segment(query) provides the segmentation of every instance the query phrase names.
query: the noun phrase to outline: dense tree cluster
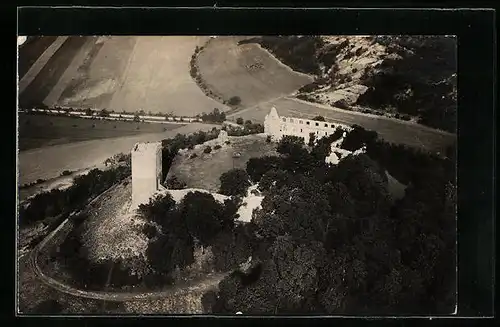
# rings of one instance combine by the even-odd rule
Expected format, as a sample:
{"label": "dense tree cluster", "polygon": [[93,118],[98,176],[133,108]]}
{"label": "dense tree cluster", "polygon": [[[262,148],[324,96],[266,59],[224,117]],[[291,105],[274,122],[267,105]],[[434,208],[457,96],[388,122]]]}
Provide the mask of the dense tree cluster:
{"label": "dense tree cluster", "polygon": [[364,84],[370,87],[368,91],[357,100],[359,104],[377,108],[395,107],[398,113],[419,117],[420,123],[433,127],[455,132],[457,120],[457,89],[456,74],[457,70],[456,39],[451,37],[435,36],[386,36],[377,38],[377,42],[386,46],[390,52],[395,53],[402,59],[385,59],[382,67],[375,72],[366,74]]}
{"label": "dense tree cluster", "polygon": [[[235,274],[225,278],[219,285],[219,293],[210,297],[210,311],[217,313],[233,313],[239,311],[249,314],[325,313],[341,314],[448,313],[453,311],[455,290],[455,181],[453,173],[448,172],[452,160],[385,143],[371,133],[355,127],[348,135],[346,147],[367,146],[367,154],[345,157],[335,167],[324,163],[325,147],[342,135],[319,140],[310,153],[303,147],[303,140],[285,136],[278,146],[281,157],[268,157],[250,160],[246,167],[253,182],[259,179],[259,189],[265,193],[261,208],[254,213],[252,222],[246,225],[248,243],[241,250],[245,257],[251,247],[253,261],[261,262],[262,270],[254,282],[249,284]],[[384,170],[399,167],[401,176],[407,176],[409,185],[404,198],[394,203],[388,191],[388,180]],[[308,159],[295,162],[299,155],[308,155]],[[416,164],[406,160],[420,157]],[[400,153],[390,158],[390,153]]]}
{"label": "dense tree cluster", "polygon": [[186,182],[178,178],[178,177],[174,175],[172,176],[166,180],[166,187],[169,189],[183,189],[187,187],[187,186]]}
{"label": "dense tree cluster", "polygon": [[131,168],[129,164],[113,167],[104,171],[97,169],[93,169],[87,174],[75,177],[73,185],[64,190],[56,189],[38,194],[28,201],[28,205],[20,208],[19,215],[19,223],[23,225],[43,220],[48,217],[53,217],[69,213],[76,210],[83,208],[90,199],[98,195],[116,183],[131,175]]}
{"label": "dense tree cluster", "polygon": [[220,177],[220,193],[225,195],[232,196],[245,196],[247,190],[250,185],[250,181],[249,176],[245,170],[241,169],[233,169],[229,171],[224,173]]}
{"label": "dense tree cluster", "polygon": [[203,122],[217,123],[221,123],[225,121],[226,120],[226,116],[224,112],[221,112],[218,108],[214,108],[214,110],[212,112],[208,113],[204,113],[199,116],[199,118],[201,118]]}
{"label": "dense tree cluster", "polygon": [[237,120],[238,125],[243,125],[242,129],[241,127],[226,126],[226,130],[229,136],[242,136],[254,134],[263,133],[264,131],[264,126],[261,124],[257,123],[253,123],[249,120],[245,121],[244,123],[242,118],[241,121],[238,120],[239,118]]}
{"label": "dense tree cluster", "polygon": [[[206,247],[218,243],[220,252],[227,252],[227,249],[220,249],[220,242],[225,238],[221,235],[229,235],[233,233],[234,223],[239,202],[231,197],[223,203],[217,202],[210,193],[197,192],[189,192],[177,205],[169,195],[154,198],[147,204],[143,204],[138,208],[148,222],[145,228],[145,232],[150,239],[147,251],[147,260],[152,270],[145,282],[150,286],[160,286],[167,282],[174,282],[172,275],[176,268],[182,268],[194,262],[193,252],[196,245]],[[218,266],[222,269],[227,266],[226,260],[220,256]],[[231,243],[225,243],[226,248]]]}

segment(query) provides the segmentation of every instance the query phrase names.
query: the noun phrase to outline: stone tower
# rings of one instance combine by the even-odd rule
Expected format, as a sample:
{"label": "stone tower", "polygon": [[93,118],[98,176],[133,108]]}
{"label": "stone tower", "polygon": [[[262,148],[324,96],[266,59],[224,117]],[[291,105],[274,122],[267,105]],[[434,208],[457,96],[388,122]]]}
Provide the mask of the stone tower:
{"label": "stone tower", "polygon": [[147,203],[152,195],[160,188],[162,173],[162,146],[161,142],[154,142],[150,143],[136,143],[131,152],[132,176],[132,204],[131,208],[134,209],[143,203]]}

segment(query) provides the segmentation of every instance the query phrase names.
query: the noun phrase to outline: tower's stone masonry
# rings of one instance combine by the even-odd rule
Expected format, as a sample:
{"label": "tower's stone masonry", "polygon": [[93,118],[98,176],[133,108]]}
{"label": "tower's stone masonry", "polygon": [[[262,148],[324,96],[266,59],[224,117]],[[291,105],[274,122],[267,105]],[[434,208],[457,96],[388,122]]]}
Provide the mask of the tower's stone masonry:
{"label": "tower's stone masonry", "polygon": [[140,204],[148,202],[150,198],[160,187],[162,172],[162,147],[161,142],[153,142],[151,143],[137,143],[133,148],[131,153],[132,167],[132,204],[131,208],[137,208]]}

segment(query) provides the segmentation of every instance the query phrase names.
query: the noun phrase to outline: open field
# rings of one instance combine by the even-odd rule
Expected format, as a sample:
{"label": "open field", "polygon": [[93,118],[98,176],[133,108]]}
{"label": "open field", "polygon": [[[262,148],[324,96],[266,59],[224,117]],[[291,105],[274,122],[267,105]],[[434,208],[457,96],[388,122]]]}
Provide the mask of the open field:
{"label": "open field", "polygon": [[37,37],[27,41],[19,48],[18,73],[20,79],[25,75],[30,68],[46,49],[56,40],[57,36],[46,36],[44,37]]}
{"label": "open field", "polygon": [[167,130],[171,130],[184,126],[179,124],[161,124],[140,122],[124,121],[97,120],[44,115],[34,115],[19,113],[19,150],[24,151],[30,149],[42,147],[89,140],[111,138],[148,133],[161,133]]}
{"label": "open field", "polygon": [[[59,74],[56,83],[50,83],[50,90],[53,90],[49,97],[49,92],[43,92],[44,98],[52,105],[71,106],[77,108],[104,108],[117,111],[135,112],[141,110],[188,116],[211,111],[216,107],[222,110],[229,110],[225,106],[205,96],[189,75],[189,62],[196,46],[204,43],[207,37],[197,36],[107,36],[105,37],[86,37],[86,43],[77,51],[71,51],[66,45],[66,61],[70,62],[64,68],[65,73]],[[54,68],[60,65],[50,61],[47,66]],[[41,93],[35,85],[30,92]],[[42,72],[40,79],[48,73]]]}
{"label": "open field", "polygon": [[420,125],[408,122],[371,115],[360,114],[319,105],[285,97],[239,111],[233,114],[229,115],[228,119],[235,120],[239,117],[262,123],[265,117],[273,106],[277,109],[279,115],[294,117],[299,117],[311,119],[319,114],[329,121],[341,123],[349,125],[357,124],[369,130],[373,130],[378,132],[379,136],[388,142],[399,143],[426,149],[440,151],[455,141],[456,136],[452,134],[433,129]]}
{"label": "open field", "polygon": [[237,42],[245,37],[220,37],[212,39],[197,57],[197,64],[202,77],[210,90],[228,100],[233,96],[239,96],[241,100],[241,107],[253,106],[261,102],[292,93],[313,80],[311,76],[295,72],[281,63],[265,50],[256,44],[248,44],[238,45]]}
{"label": "open field", "polygon": [[[235,168],[245,169],[247,161],[253,157],[259,157],[267,155],[276,155],[276,143],[267,143],[265,134],[256,134],[239,137],[230,137],[227,139],[231,142],[229,145],[223,144],[220,149],[215,150],[213,145],[218,144],[217,140],[213,140],[197,146],[192,150],[183,150],[176,156],[167,176],[167,178],[174,175],[187,183],[187,187],[205,189],[214,192],[218,192],[220,184],[219,178],[221,174]],[[208,144],[212,146],[212,152],[208,154],[202,152]],[[242,155],[238,158],[233,158],[234,152],[238,152]],[[189,158],[194,153],[198,154],[196,158]]]}
{"label": "open field", "polygon": [[33,182],[40,178],[43,179],[50,179],[60,175],[62,171],[66,170],[75,171],[102,165],[107,158],[119,153],[129,153],[134,145],[138,142],[151,142],[173,137],[178,133],[185,134],[189,134],[201,130],[208,131],[217,125],[193,123],[175,129],[160,133],[148,133],[116,138],[98,139],[86,141],[55,145],[23,151],[19,153],[19,159],[18,163],[19,171],[19,185]]}

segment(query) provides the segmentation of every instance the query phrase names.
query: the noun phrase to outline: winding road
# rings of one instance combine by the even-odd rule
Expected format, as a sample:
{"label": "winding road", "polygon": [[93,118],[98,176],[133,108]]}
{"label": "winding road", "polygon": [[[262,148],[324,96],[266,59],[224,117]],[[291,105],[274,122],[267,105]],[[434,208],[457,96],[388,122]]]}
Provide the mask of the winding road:
{"label": "winding road", "polygon": [[[134,300],[155,299],[159,299],[167,297],[179,297],[194,292],[206,291],[217,287],[219,282],[229,273],[216,273],[208,274],[207,277],[183,283],[179,283],[167,289],[151,292],[130,292],[88,291],[79,289],[58,280],[45,274],[39,265],[38,261],[40,253],[45,247],[65,226],[71,222],[73,214],[62,222],[59,226],[50,233],[29,253],[28,264],[39,280],[48,286],[58,291],[75,296],[106,301],[119,301],[121,302]],[[107,193],[112,191],[115,185],[99,195],[87,204],[90,206]]]}

